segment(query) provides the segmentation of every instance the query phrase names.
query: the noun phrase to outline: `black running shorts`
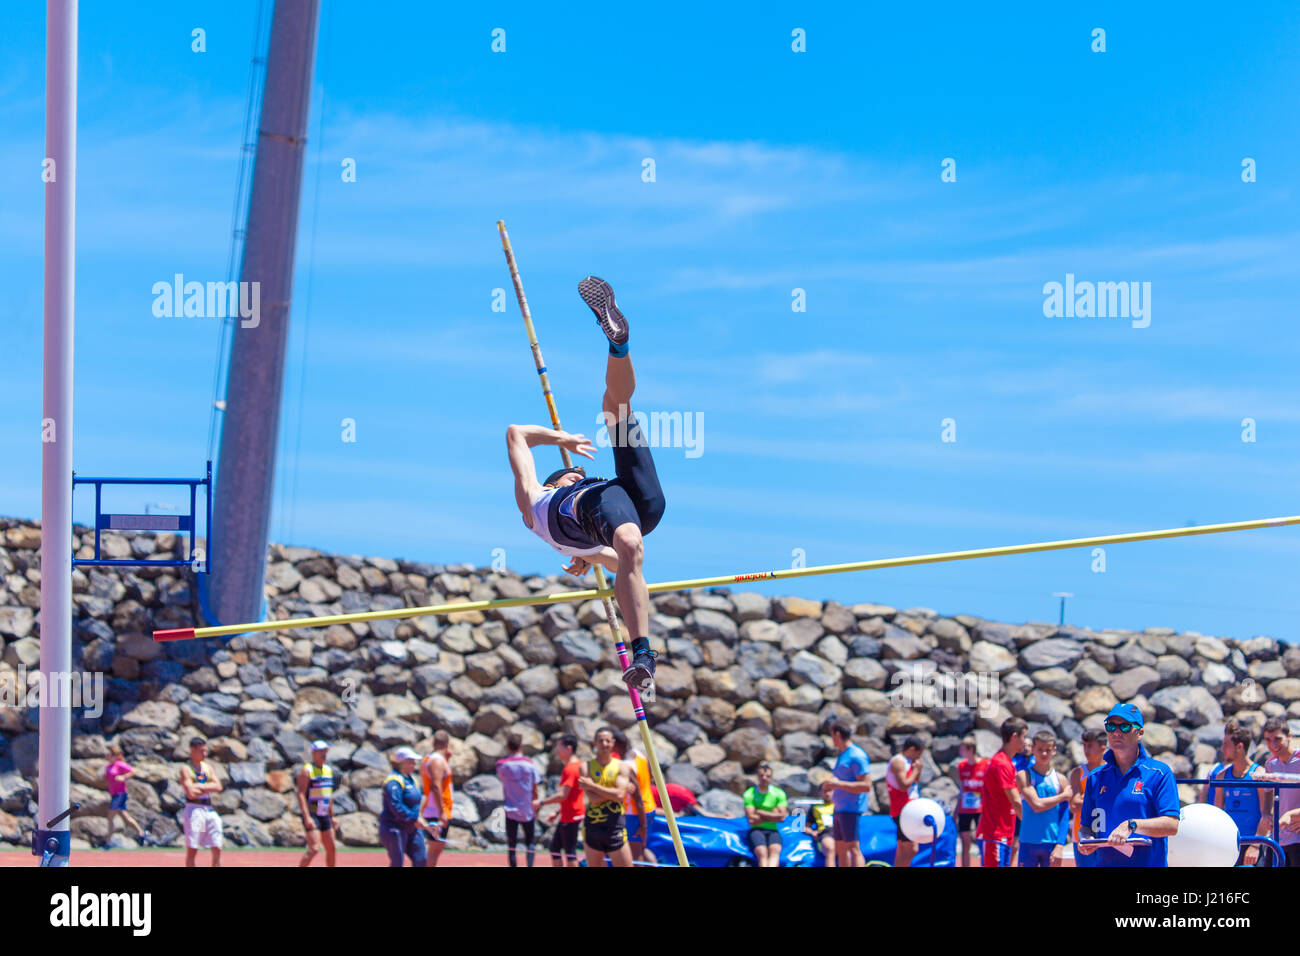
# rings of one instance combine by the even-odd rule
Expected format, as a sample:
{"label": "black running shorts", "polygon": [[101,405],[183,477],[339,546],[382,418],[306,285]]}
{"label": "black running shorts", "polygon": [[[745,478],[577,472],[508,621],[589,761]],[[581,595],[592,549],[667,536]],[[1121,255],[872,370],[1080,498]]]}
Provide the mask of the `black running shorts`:
{"label": "black running shorts", "polygon": [[584,841],[587,849],[605,853],[615,852],[623,847],[626,839],[620,815],[599,823],[586,822],[584,828]]}
{"label": "black running shorts", "polygon": [[657,526],[665,510],[665,498],[658,479],[647,438],[637,419],[631,416],[615,426],[613,437],[616,478],[585,491],[577,504],[577,513],[583,532],[594,541],[612,547],[614,530],[623,524],[630,522],[637,525],[643,535],[648,534]]}

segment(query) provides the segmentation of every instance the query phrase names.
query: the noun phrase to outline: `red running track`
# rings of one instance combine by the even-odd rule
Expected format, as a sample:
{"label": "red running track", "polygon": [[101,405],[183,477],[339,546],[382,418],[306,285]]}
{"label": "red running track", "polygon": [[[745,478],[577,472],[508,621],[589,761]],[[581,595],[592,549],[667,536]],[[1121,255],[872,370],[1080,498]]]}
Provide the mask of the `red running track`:
{"label": "red running track", "polygon": [[[111,868],[136,867],[178,867],[184,864],[184,850],[173,849],[122,850],[73,850],[72,863],[74,867]],[[298,849],[251,850],[239,848],[222,850],[221,861],[223,867],[297,867],[302,851]],[[505,853],[452,852],[443,852],[439,862],[439,867],[506,867],[507,861]],[[338,853],[337,865],[349,867],[387,867],[387,854],[381,850],[343,850]],[[0,867],[35,867],[38,859],[27,850],[0,850]],[[209,866],[210,855],[207,850],[199,850],[196,866]],[[536,866],[549,867],[549,855],[538,854]],[[324,867],[323,851],[312,863],[312,867]]]}

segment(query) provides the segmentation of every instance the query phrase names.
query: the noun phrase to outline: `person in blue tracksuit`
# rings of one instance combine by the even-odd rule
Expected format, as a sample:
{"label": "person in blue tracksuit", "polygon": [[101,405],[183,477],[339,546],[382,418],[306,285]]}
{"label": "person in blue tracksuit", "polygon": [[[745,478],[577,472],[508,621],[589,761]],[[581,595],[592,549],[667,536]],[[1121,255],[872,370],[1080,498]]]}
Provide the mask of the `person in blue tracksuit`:
{"label": "person in blue tracksuit", "polygon": [[419,755],[409,747],[401,747],[395,754],[396,770],[387,777],[383,786],[383,808],[379,817],[379,838],[388,853],[391,867],[403,867],[403,857],[409,857],[414,867],[427,866],[427,852],[424,833],[426,825],[420,816],[420,806],[423,796],[421,784],[414,771]]}
{"label": "person in blue tracksuit", "polygon": [[[1152,758],[1140,741],[1144,731],[1144,721],[1140,710],[1132,704],[1118,704],[1108,714],[1104,723],[1109,746],[1101,765],[1088,775],[1079,834],[1108,839],[1110,845],[1080,845],[1080,853],[1096,854],[1097,866],[1166,867],[1168,838],[1177,834],[1180,817],[1180,805],[1174,773],[1168,765]],[[1128,837],[1139,836],[1151,837],[1151,847],[1127,845]]]}

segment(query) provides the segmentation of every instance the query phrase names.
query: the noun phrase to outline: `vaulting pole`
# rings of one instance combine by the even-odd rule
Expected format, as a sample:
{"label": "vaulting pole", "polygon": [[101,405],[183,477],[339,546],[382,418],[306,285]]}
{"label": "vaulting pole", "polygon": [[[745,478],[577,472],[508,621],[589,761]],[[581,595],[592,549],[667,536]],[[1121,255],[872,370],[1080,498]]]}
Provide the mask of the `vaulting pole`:
{"label": "vaulting pole", "polygon": [[[1016,545],[800,568],[793,568],[664,582],[648,585],[651,594],[714,587],[753,582],[881,569],[1127,543],[1277,527],[1300,525],[1300,516],[1282,517]],[[398,619],[466,611],[584,601],[613,595],[612,588],[603,587],[536,596],[456,603],[419,607],[201,628],[186,628],[154,631],[154,639],[160,641],[231,635],[260,630],[287,630],[384,619]]]}
{"label": "vaulting pole", "polygon": [[[557,431],[562,430],[547,372],[504,221],[498,221],[497,226],[531,348],[536,368],[553,427]],[[643,703],[637,690],[629,686],[629,693],[648,761],[658,790],[661,806],[664,811],[679,865],[684,867],[689,866],[648,725]],[[621,667],[626,670],[629,665],[628,656],[610,593],[603,593],[602,599],[607,621],[611,629]],[[608,592],[604,569],[599,563],[593,563],[599,592]],[[572,467],[572,462],[569,450],[560,447],[564,468]],[[648,839],[648,834],[642,834],[643,840]]]}

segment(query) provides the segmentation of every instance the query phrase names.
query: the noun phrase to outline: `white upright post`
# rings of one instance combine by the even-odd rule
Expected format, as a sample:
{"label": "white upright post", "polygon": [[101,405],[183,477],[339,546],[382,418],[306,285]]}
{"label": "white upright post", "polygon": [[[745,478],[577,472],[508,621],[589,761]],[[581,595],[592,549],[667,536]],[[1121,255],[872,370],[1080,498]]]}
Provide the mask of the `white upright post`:
{"label": "white upright post", "polygon": [[[71,571],[72,553],[73,380],[74,331],[77,54],[78,0],[47,0],[46,95],[46,153],[43,168],[45,199],[44,268],[44,353],[43,376],[40,666],[46,688],[68,685],[48,678],[70,673],[72,629]],[[68,866],[70,853],[69,819],[65,817],[48,830],[49,823],[69,807],[71,729],[70,700],[50,700],[48,692],[40,702],[38,766],[39,807],[33,853],[51,852],[50,865]]]}

